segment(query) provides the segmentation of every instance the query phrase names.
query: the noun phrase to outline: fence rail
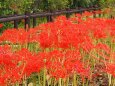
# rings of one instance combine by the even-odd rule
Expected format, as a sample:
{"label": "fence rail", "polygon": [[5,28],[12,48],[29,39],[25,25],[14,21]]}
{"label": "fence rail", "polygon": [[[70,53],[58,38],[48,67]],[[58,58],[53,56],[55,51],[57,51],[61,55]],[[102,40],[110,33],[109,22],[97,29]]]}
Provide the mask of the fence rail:
{"label": "fence rail", "polygon": [[30,28],[30,19],[33,18],[33,27],[37,26],[36,25],[36,18],[41,17],[47,17],[47,21],[49,22],[52,21],[51,16],[59,15],[64,14],[79,13],[81,13],[85,11],[92,11],[101,9],[99,8],[81,8],[79,9],[74,9],[62,10],[58,11],[48,12],[34,13],[25,12],[25,14],[23,15],[19,15],[15,13],[14,14],[14,15],[7,16],[1,17],[0,18],[0,23],[14,21],[14,28],[18,28],[18,20],[20,20],[24,19],[25,21],[25,29],[28,28]]}

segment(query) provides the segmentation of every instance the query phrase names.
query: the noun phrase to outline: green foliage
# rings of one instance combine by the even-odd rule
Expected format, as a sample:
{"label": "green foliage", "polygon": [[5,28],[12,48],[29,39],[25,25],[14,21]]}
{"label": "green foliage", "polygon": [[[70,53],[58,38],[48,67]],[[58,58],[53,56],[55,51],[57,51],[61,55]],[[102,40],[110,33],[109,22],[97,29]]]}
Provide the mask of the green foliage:
{"label": "green foliage", "polygon": [[115,7],[115,0],[100,0],[100,4],[102,7],[106,7],[110,8],[113,7],[111,8]]}
{"label": "green foliage", "polygon": [[100,4],[102,8],[109,8],[111,11],[109,14],[115,17],[115,0],[100,0]]}
{"label": "green foliage", "polygon": [[5,14],[3,15],[8,14],[13,14],[14,12],[21,13],[22,13],[26,10],[31,11],[31,5],[33,2],[33,0],[2,0],[0,3],[0,9],[2,10],[0,10],[2,14]]}
{"label": "green foliage", "polygon": [[98,0],[1,0],[0,3],[0,12],[3,14],[13,14],[15,12],[22,13],[27,10],[27,11],[31,11],[30,12],[34,10],[38,11],[53,10],[51,11],[56,10],[57,10],[69,8],[84,7],[88,7],[98,4]]}
{"label": "green foliage", "polygon": [[97,5],[98,5],[98,0],[69,0],[70,4],[70,8],[83,7],[91,7]]}
{"label": "green foliage", "polygon": [[48,9],[52,10],[63,9],[67,8],[69,2],[67,1],[69,0],[48,0]]}
{"label": "green foliage", "polygon": [[6,0],[7,4],[8,2],[8,7],[12,10],[16,12],[22,13],[23,11],[28,10],[30,11],[31,9],[31,5],[33,2],[33,0]]}
{"label": "green foliage", "polygon": [[5,22],[7,23],[2,23],[3,25],[2,29],[1,27],[0,30],[0,34],[5,30],[8,28],[13,28],[13,24],[10,22]]}

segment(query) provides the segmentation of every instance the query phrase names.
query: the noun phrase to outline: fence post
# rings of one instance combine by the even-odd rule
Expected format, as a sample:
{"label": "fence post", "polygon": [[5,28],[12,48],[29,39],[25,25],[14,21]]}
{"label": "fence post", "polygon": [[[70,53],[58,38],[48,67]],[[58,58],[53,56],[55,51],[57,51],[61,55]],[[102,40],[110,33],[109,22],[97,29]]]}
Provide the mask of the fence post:
{"label": "fence post", "polygon": [[[14,28],[16,28],[17,30],[18,26],[18,20],[14,20]],[[17,12],[14,12],[14,16],[17,16]]]}
{"label": "fence post", "polygon": [[52,20],[52,16],[47,16],[47,22],[51,22]]}
{"label": "fence post", "polygon": [[[66,13],[66,17],[69,18],[70,18],[70,13]],[[66,9],[66,11],[69,11],[69,9]]]}
{"label": "fence post", "polygon": [[96,18],[96,10],[93,10],[93,18]]}
{"label": "fence post", "polygon": [[82,15],[84,11],[81,11],[81,7],[78,7],[79,12],[77,12],[81,15]]}
{"label": "fence post", "polygon": [[[47,16],[47,22],[52,22],[53,20],[51,15]],[[51,13],[52,13],[51,9],[50,11],[47,11]]]}
{"label": "fence post", "polygon": [[[33,29],[36,25],[36,17],[34,17],[33,20]],[[33,11],[33,13],[36,13],[36,11]]]}
{"label": "fence post", "polygon": [[102,13],[100,9],[97,9],[100,11],[99,16],[100,17],[102,17]]}
{"label": "fence post", "polygon": [[25,28],[27,31],[30,27],[30,13],[26,11],[25,14],[26,18],[25,19]]}

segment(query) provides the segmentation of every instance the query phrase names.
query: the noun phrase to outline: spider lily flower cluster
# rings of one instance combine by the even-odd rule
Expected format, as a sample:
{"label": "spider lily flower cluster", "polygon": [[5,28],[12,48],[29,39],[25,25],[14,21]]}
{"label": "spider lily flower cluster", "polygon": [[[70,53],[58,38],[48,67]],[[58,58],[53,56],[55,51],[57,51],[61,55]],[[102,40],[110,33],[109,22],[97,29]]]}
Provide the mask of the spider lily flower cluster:
{"label": "spider lily flower cluster", "polygon": [[[114,79],[115,73],[115,20],[113,19],[97,18],[92,18],[88,16],[92,16],[92,13],[86,12],[83,15],[77,14],[75,16],[68,19],[64,16],[60,16],[56,18],[54,22],[44,23],[46,24],[41,24],[38,26],[34,28],[32,28],[27,31],[26,30],[22,28],[16,29],[8,29],[4,31],[0,37],[0,41],[1,45],[0,50],[0,85],[4,86],[15,85],[19,85],[20,83],[25,84],[24,81],[26,81],[31,78],[33,79],[32,82],[34,84],[38,84],[41,86],[48,86],[52,85],[59,86],[69,86],[70,83],[74,86],[81,85],[79,84],[84,84],[85,86],[89,86],[90,82],[95,82],[93,79],[101,75],[106,76],[107,76],[109,83],[110,86],[112,82],[112,79]],[[98,69],[98,70],[99,71],[95,72],[97,65],[101,65],[102,68]],[[33,77],[30,75],[34,74],[38,77]]]}

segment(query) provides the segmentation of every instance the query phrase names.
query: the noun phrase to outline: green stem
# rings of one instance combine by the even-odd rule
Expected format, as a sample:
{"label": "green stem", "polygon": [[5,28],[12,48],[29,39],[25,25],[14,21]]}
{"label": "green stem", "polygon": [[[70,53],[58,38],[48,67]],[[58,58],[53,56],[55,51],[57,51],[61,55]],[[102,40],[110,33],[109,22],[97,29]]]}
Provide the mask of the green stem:
{"label": "green stem", "polygon": [[65,86],[68,86],[69,80],[69,76],[66,81]]}
{"label": "green stem", "polygon": [[46,69],[44,68],[43,80],[43,86],[46,86]]}
{"label": "green stem", "polygon": [[40,85],[40,77],[38,72],[38,85]]}
{"label": "green stem", "polygon": [[83,80],[83,85],[81,86],[85,86],[85,85]]}
{"label": "green stem", "polygon": [[36,86],[36,79],[37,78],[33,77],[33,86]]}
{"label": "green stem", "polygon": [[76,77],[77,79],[76,74],[74,74],[73,79],[73,86],[77,86],[77,82]]}
{"label": "green stem", "polygon": [[109,73],[108,78],[109,76],[109,86],[111,86],[111,75]]}
{"label": "green stem", "polygon": [[61,78],[59,78],[59,86],[62,86],[61,82]]}

